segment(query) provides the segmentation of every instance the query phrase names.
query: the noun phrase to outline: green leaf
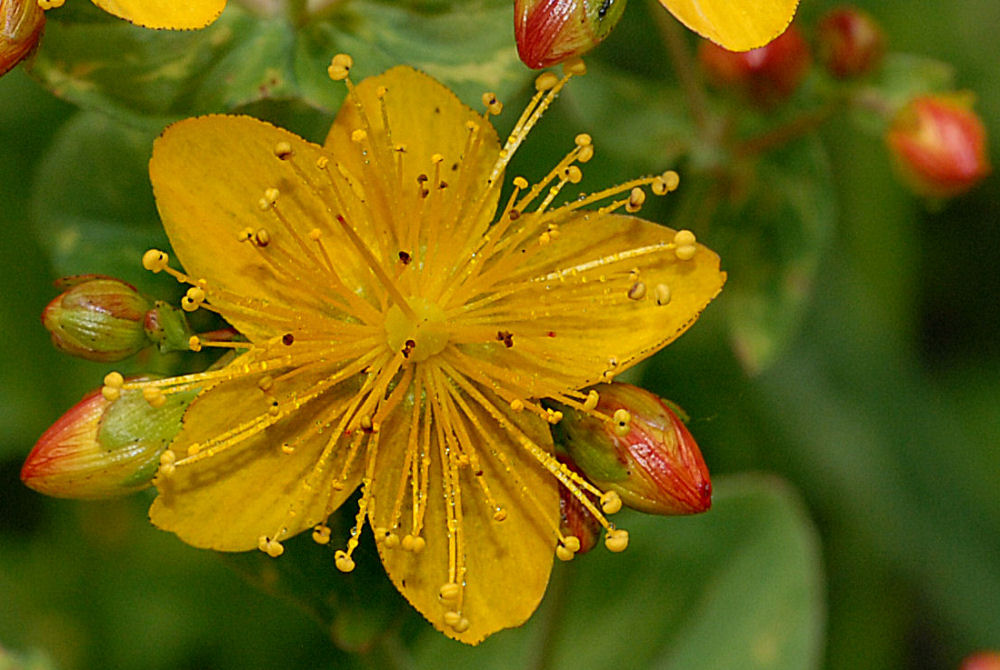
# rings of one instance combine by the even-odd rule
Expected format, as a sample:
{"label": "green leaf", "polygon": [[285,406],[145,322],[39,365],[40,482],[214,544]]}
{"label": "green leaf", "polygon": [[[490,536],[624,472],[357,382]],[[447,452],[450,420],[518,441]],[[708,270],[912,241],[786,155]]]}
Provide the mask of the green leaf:
{"label": "green leaf", "polygon": [[136,124],[157,129],[174,119],[201,114],[236,110],[266,100],[295,100],[332,114],[340,105],[345,88],[329,80],[326,70],[334,53],[349,52],[356,61],[355,80],[402,63],[423,69],[454,89],[465,100],[473,103],[484,90],[493,90],[503,97],[521,84],[528,72],[517,59],[513,42],[510,0],[478,0],[451,3],[393,2],[386,0],[355,0],[333,4],[320,15],[260,16],[231,3],[218,21],[200,31],[154,31],[137,27],[79,3],[75,11],[54,13],[31,72],[55,93],[87,108],[100,109]]}
{"label": "green leaf", "polygon": [[[813,136],[796,141],[766,155],[735,178],[738,183],[726,184],[725,199],[720,193],[721,186],[717,181],[708,193],[696,186],[681,193],[685,199],[697,203],[696,211],[714,201],[719,204],[711,218],[709,238],[712,248],[720,254],[729,279],[718,301],[727,311],[733,347],[745,370],[755,374],[769,365],[797,331],[809,296],[813,288],[820,259],[830,245],[837,218],[836,194],[826,153],[818,138]],[[697,232],[705,218],[696,214],[687,218]]]}
{"label": "green leaf", "polygon": [[796,495],[778,479],[746,475],[718,481],[714,508],[704,516],[680,519],[634,515],[623,520],[630,533],[630,547],[622,554],[612,554],[601,547],[558,568],[540,611],[523,628],[501,632],[474,649],[451,641],[430,630],[415,645],[417,668],[472,667],[482,670],[530,667],[576,670],[622,667],[673,670],[773,669],[804,670],[818,667],[822,645],[823,595],[817,537]]}

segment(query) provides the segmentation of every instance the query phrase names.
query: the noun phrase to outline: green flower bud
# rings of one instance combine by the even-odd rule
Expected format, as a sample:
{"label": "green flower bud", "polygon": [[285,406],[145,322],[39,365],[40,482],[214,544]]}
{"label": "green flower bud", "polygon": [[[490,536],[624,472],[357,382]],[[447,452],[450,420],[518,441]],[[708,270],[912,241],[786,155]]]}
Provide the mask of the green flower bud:
{"label": "green flower bud", "polygon": [[[562,406],[563,419],[553,427],[553,437],[557,447],[598,488],[615,491],[626,505],[641,511],[658,514],[692,514],[706,511],[711,506],[711,484],[707,468],[696,443],[684,424],[663,400],[646,390],[624,383],[612,383],[595,388],[598,399],[593,413]],[[610,421],[594,415],[610,416]]]}
{"label": "green flower bud", "polygon": [[197,392],[191,391],[161,396],[152,404],[140,390],[123,390],[116,400],[108,400],[99,389],[88,394],[49,428],[37,442],[22,467],[21,479],[30,488],[50,496],[66,498],[104,498],[127,494],[148,486],[160,463],[160,456],[180,429],[182,416]]}
{"label": "green flower bud", "polygon": [[70,288],[47,305],[42,314],[43,324],[50,333],[54,346],[67,353],[93,361],[108,362],[122,360],[149,345],[144,326],[145,313],[153,306],[133,286],[120,280],[99,275],[84,275],[61,280],[57,285]]}

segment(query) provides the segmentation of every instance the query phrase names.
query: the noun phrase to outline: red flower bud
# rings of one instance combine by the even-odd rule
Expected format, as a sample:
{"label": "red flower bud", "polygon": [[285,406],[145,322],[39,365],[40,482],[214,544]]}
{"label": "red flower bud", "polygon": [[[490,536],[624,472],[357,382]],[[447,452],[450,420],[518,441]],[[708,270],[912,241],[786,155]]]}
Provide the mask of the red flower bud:
{"label": "red flower bud", "polygon": [[0,0],[0,75],[9,71],[32,52],[37,45],[45,24],[45,13],[39,6],[36,0]]}
{"label": "red flower bud", "polygon": [[612,419],[608,421],[576,409],[560,406],[564,418],[552,429],[557,449],[598,488],[617,492],[625,504],[641,511],[659,514],[692,514],[707,510],[711,504],[711,485],[708,470],[696,443],[684,424],[663,400],[646,390],[621,382],[597,387],[598,401],[594,411]]}
{"label": "red flower bud", "polygon": [[811,61],[809,46],[793,23],[783,34],[764,46],[744,52],[732,52],[704,39],[699,43],[698,58],[711,82],[720,87],[733,88],[757,104],[768,106],[784,100],[796,90],[808,71]]}
{"label": "red flower bud", "polygon": [[531,68],[544,68],[585,53],[599,44],[619,21],[626,5],[626,0],[515,0],[515,34],[519,55],[522,61]]}
{"label": "red flower bud", "polygon": [[971,108],[971,96],[954,95],[917,97],[900,110],[892,122],[886,139],[895,164],[903,180],[919,195],[942,198],[955,196],[970,190],[990,173],[986,131],[981,121]]}
{"label": "red flower bud", "polygon": [[153,407],[139,390],[125,390],[117,400],[108,400],[99,389],[88,394],[50,427],[37,442],[22,467],[21,479],[30,488],[51,496],[67,498],[102,498],[126,494],[145,487],[149,484],[159,464],[160,455],[181,427],[181,417],[195,395],[193,391],[169,395],[159,407]]}
{"label": "red flower bud", "polygon": [[983,651],[966,658],[962,663],[959,670],[1000,670],[1000,652],[992,651]]}
{"label": "red flower bud", "polygon": [[61,280],[57,285],[71,287],[48,304],[42,315],[43,324],[50,333],[54,345],[64,352],[90,360],[106,362],[121,360],[149,345],[144,326],[145,315],[152,305],[131,285],[119,280],[98,275],[85,275]]}
{"label": "red flower bud", "polygon": [[878,23],[867,13],[854,7],[844,6],[833,10],[826,14],[817,25],[818,41],[818,58],[825,68],[836,78],[848,78],[861,76],[875,69],[881,62],[885,49],[885,36]]}

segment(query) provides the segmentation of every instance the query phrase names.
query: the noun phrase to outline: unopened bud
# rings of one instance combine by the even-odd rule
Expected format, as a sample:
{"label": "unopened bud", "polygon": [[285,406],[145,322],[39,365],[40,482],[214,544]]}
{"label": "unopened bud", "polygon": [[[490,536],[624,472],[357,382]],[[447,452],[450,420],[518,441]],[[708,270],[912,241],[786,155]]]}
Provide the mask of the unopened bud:
{"label": "unopened bud", "polygon": [[[567,537],[576,537],[579,541],[579,548],[573,553],[582,554],[588,552],[600,542],[602,527],[598,520],[580,501],[576,496],[565,487],[560,486],[560,532]],[[564,458],[562,462],[577,471],[569,459]]]}
{"label": "unopened bud", "polygon": [[709,41],[700,41],[698,52],[699,60],[710,81],[719,87],[734,89],[758,105],[771,106],[788,98],[798,87],[807,73],[811,63],[811,56],[808,45],[798,29],[792,23],[784,33],[764,46],[744,52],[731,52]]}
{"label": "unopened bud", "polygon": [[582,55],[598,45],[611,31],[621,18],[627,0],[515,0],[515,34],[519,56],[524,63],[532,68],[542,68],[557,64],[572,57]]}
{"label": "unopened bud", "polygon": [[30,453],[21,470],[21,479],[30,488],[51,496],[66,498],[104,498],[127,494],[145,487],[150,483],[160,462],[160,455],[180,429],[183,414],[197,392],[191,391],[162,396],[163,402],[152,403],[142,390],[125,389],[116,400],[108,400],[99,389],[88,394],[54,423],[40,438]]}
{"label": "unopened bud", "polygon": [[0,5],[0,75],[9,71],[32,52],[37,45],[45,24],[45,13],[39,6],[37,0],[1,0]]}
{"label": "unopened bud", "polygon": [[42,313],[43,324],[50,333],[55,346],[66,353],[94,361],[109,362],[122,360],[149,345],[143,324],[145,313],[152,306],[132,285],[116,279],[95,274],[61,280],[57,285],[70,288],[49,303]]}
{"label": "unopened bud", "polygon": [[[698,446],[684,424],[663,400],[646,390],[625,383],[613,383],[596,387],[600,398],[594,411],[611,419],[605,420],[583,411],[561,407],[565,418],[552,429],[556,445],[589,480],[602,490],[616,491],[626,505],[644,512],[660,514],[693,514],[707,510],[711,504],[711,485],[708,471]],[[616,417],[629,417],[624,428]]]}
{"label": "unopened bud", "polygon": [[986,131],[982,122],[972,109],[972,96],[957,94],[918,97],[912,100],[898,112],[891,124],[886,139],[895,164],[903,180],[919,195],[937,198],[953,197],[969,190],[990,174]]}
{"label": "unopened bud", "polygon": [[964,659],[959,670],[1000,670],[1000,652],[994,651],[982,651]]}
{"label": "unopened bud", "polygon": [[174,351],[188,351],[192,332],[182,310],[164,301],[156,301],[151,309],[144,314],[143,327],[147,338],[157,345],[162,353]]}
{"label": "unopened bud", "polygon": [[826,14],[817,25],[817,56],[822,65],[835,77],[843,79],[861,76],[875,69],[881,62],[885,49],[885,35],[877,22],[867,13],[855,7],[844,6],[835,9]]}

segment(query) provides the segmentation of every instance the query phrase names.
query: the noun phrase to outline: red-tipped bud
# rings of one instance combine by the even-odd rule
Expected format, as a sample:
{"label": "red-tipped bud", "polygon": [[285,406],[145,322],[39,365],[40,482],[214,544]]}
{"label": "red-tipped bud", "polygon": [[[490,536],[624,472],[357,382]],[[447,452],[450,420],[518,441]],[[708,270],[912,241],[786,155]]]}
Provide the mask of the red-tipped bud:
{"label": "red-tipped bud", "polygon": [[131,285],[119,280],[98,275],[86,275],[62,280],[57,285],[70,288],[48,304],[42,315],[43,324],[50,333],[55,346],[66,353],[94,361],[109,362],[121,360],[149,345],[144,326],[145,314],[153,306]]}
{"label": "red-tipped bud", "polygon": [[854,7],[844,6],[833,10],[826,14],[817,25],[817,56],[823,66],[835,77],[844,79],[860,76],[872,71],[880,64],[885,51],[885,36],[879,24],[867,13]]}
{"label": "red-tipped bud", "polygon": [[971,109],[972,100],[970,95],[955,94],[919,97],[912,100],[896,114],[885,139],[902,179],[919,195],[938,198],[951,197],[966,192],[983,180],[990,172],[986,131],[980,119]]}
{"label": "red-tipped bud", "polygon": [[[572,553],[582,554],[591,550],[601,540],[602,526],[598,520],[580,501],[576,496],[565,487],[560,486],[560,513],[561,517],[560,532],[565,536],[576,537],[579,541],[579,549]],[[574,470],[579,471],[568,458],[563,458],[563,463]]]}
{"label": "red-tipped bud", "polygon": [[531,68],[544,68],[585,53],[599,44],[619,21],[626,5],[626,0],[515,0],[515,35],[519,54],[522,61]]}
{"label": "red-tipped bud", "polygon": [[21,479],[30,488],[51,496],[66,498],[104,498],[127,494],[146,487],[159,467],[161,454],[179,430],[183,413],[194,397],[194,392],[171,394],[155,408],[140,390],[124,390],[116,400],[108,400],[99,389],[88,394],[50,427],[40,438],[30,453],[21,470]]}
{"label": "red-tipped bud", "polygon": [[564,418],[553,428],[553,437],[559,450],[598,488],[615,491],[626,505],[644,512],[660,514],[692,514],[706,511],[711,506],[711,485],[708,471],[698,446],[684,424],[663,400],[646,390],[622,382],[599,386],[595,391],[597,403],[593,413],[560,406]]}
{"label": "red-tipped bud", "polygon": [[1000,670],[1000,652],[992,651],[983,651],[966,658],[962,663],[959,670]]}
{"label": "red-tipped bud", "polygon": [[45,24],[45,13],[39,6],[37,0],[0,0],[0,75],[6,73],[28,56],[37,45]]}
{"label": "red-tipped bud", "polygon": [[698,53],[699,60],[710,81],[720,87],[734,89],[754,102],[763,106],[773,105],[789,97],[797,88],[807,73],[812,60],[808,45],[793,23],[783,34],[764,46],[744,52],[732,52],[706,40],[700,41]]}

